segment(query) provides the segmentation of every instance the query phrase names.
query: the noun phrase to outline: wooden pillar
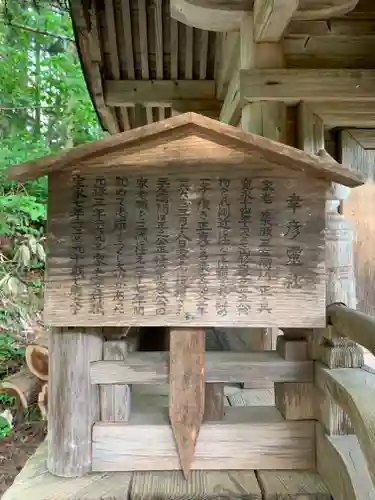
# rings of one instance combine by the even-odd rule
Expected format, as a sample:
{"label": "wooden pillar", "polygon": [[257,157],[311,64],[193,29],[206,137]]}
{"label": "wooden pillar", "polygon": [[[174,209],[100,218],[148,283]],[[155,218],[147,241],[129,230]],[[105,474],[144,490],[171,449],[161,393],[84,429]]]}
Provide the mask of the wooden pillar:
{"label": "wooden pillar", "polygon": [[[242,129],[283,143],[287,143],[287,132],[286,107],[284,103],[280,102],[256,102],[247,104],[242,108],[240,124]],[[243,18],[240,30],[240,69],[262,69],[280,68],[285,65],[283,52],[280,43],[255,43],[254,36],[255,29],[253,15],[251,14]],[[274,350],[276,346],[276,340],[279,332],[277,328],[255,328],[250,331],[252,339],[249,343],[252,347],[252,350]]]}
{"label": "wooden pillar", "polygon": [[49,343],[49,397],[48,420],[48,470],[53,474],[64,477],[79,477],[91,471],[91,460],[92,426],[95,421],[99,419],[99,386],[91,384],[89,369],[90,362],[101,360],[103,341],[101,329],[65,328],[51,328]]}
{"label": "wooden pillar", "polygon": [[[327,198],[326,207],[326,262],[327,286],[326,295],[327,305],[336,302],[343,302],[351,308],[356,308],[356,295],[353,263],[352,242],[353,238],[350,225],[339,212],[340,202],[348,196],[350,188],[332,182]],[[361,350],[356,343],[341,337],[331,329],[313,330],[311,337],[311,344],[310,348],[312,357],[319,360],[332,368],[361,366],[363,358]],[[299,107],[298,115],[299,147],[307,152],[315,154],[325,149],[324,134],[324,125],[321,119],[313,113],[306,103],[302,103]],[[316,401],[317,416],[329,434],[346,434],[351,432],[351,426],[348,418],[344,411],[327,395],[316,389],[315,397]]]}

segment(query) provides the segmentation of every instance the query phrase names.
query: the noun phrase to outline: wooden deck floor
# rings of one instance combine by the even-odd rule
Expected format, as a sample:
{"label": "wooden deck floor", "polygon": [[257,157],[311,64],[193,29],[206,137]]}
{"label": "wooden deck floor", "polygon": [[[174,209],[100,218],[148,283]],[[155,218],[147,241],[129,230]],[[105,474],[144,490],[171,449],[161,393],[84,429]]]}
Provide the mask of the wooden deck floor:
{"label": "wooden deck floor", "polygon": [[[186,481],[179,471],[163,472],[112,473],[92,474],[83,478],[73,479],[59,478],[50,474],[46,469],[47,442],[45,442],[27,463],[1,500],[186,500],[293,500],[331,500],[331,496],[317,473],[313,471],[192,471]],[[271,389],[254,390],[250,389],[245,390],[233,385],[225,388],[227,404],[231,406],[265,405],[274,406],[274,395]],[[167,386],[133,386],[133,399],[136,406],[144,404],[168,405]]]}

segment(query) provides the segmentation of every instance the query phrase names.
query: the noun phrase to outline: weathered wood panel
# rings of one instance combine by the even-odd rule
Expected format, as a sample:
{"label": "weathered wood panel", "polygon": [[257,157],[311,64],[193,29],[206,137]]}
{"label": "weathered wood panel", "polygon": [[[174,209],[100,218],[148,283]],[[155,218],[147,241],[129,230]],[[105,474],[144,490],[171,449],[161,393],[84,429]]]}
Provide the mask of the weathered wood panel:
{"label": "weathered wood panel", "polygon": [[57,173],[50,176],[49,231],[50,235],[45,320],[52,325],[114,326],[119,324],[153,326],[167,325],[172,326],[258,326],[321,327],[325,325],[324,216],[325,181],[314,179],[294,171],[260,161],[254,164],[216,165],[215,154],[204,164],[180,165],[176,160],[163,168],[150,166],[153,160],[143,161],[142,170],[111,160],[111,169],[92,165],[70,175]]}
{"label": "weathered wood panel", "polygon": [[[295,422],[286,422],[276,409],[268,407],[241,408],[228,408],[223,422],[206,423],[202,426],[196,445],[195,454],[191,470],[262,469],[310,469],[315,467],[315,452],[314,437],[315,421]],[[129,424],[95,424],[93,428],[93,471],[158,470],[179,470],[181,466],[174,442],[173,434],[166,412],[133,414]],[[150,436],[152,436],[152,453],[150,453]]]}

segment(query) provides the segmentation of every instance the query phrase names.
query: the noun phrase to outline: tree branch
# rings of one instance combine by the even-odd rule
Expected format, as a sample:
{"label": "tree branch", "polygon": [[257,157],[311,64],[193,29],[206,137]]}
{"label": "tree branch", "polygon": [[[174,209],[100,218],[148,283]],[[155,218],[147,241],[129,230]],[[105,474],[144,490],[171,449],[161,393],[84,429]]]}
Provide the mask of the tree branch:
{"label": "tree branch", "polygon": [[40,34],[40,35],[53,37],[62,40],[66,40],[75,43],[74,39],[67,36],[59,35],[49,32],[45,31],[41,31],[35,28],[28,26],[22,25],[8,21],[7,24],[8,26],[27,31],[34,33]]}

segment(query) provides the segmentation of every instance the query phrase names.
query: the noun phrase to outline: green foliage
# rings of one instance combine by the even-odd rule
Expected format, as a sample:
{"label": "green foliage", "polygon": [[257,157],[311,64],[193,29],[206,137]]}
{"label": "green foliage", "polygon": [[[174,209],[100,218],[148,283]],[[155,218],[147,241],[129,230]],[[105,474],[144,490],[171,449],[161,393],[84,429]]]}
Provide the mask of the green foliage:
{"label": "green foliage", "polygon": [[29,233],[36,235],[40,235],[40,230],[44,225],[46,218],[46,205],[38,202],[36,197],[22,194],[9,194],[0,198],[0,234],[5,235],[11,235]]}
{"label": "green foliage", "polygon": [[87,90],[75,44],[70,15],[65,0],[48,1],[40,0],[4,0],[0,5],[0,89],[1,96],[0,111],[0,331],[19,338],[32,322],[32,317],[41,309],[43,297],[43,273],[45,258],[45,228],[48,192],[47,179],[43,178],[19,184],[9,180],[7,176],[8,166],[36,159],[77,145],[95,140],[103,136]]}
{"label": "green foliage", "polygon": [[0,414],[0,438],[3,438],[9,435],[11,431],[12,427],[6,418]]}
{"label": "green foliage", "polygon": [[[75,45],[73,32],[69,12],[50,2],[28,2],[17,0],[7,0],[3,7],[3,22],[0,22],[0,90],[2,98],[0,114],[0,189],[7,191],[17,189],[16,185],[7,180],[5,171],[7,166],[51,154],[64,148],[88,142],[100,138],[103,134],[96,117],[85,83]],[[46,181],[44,180],[27,184],[26,189],[29,194],[45,200],[47,196]]]}

